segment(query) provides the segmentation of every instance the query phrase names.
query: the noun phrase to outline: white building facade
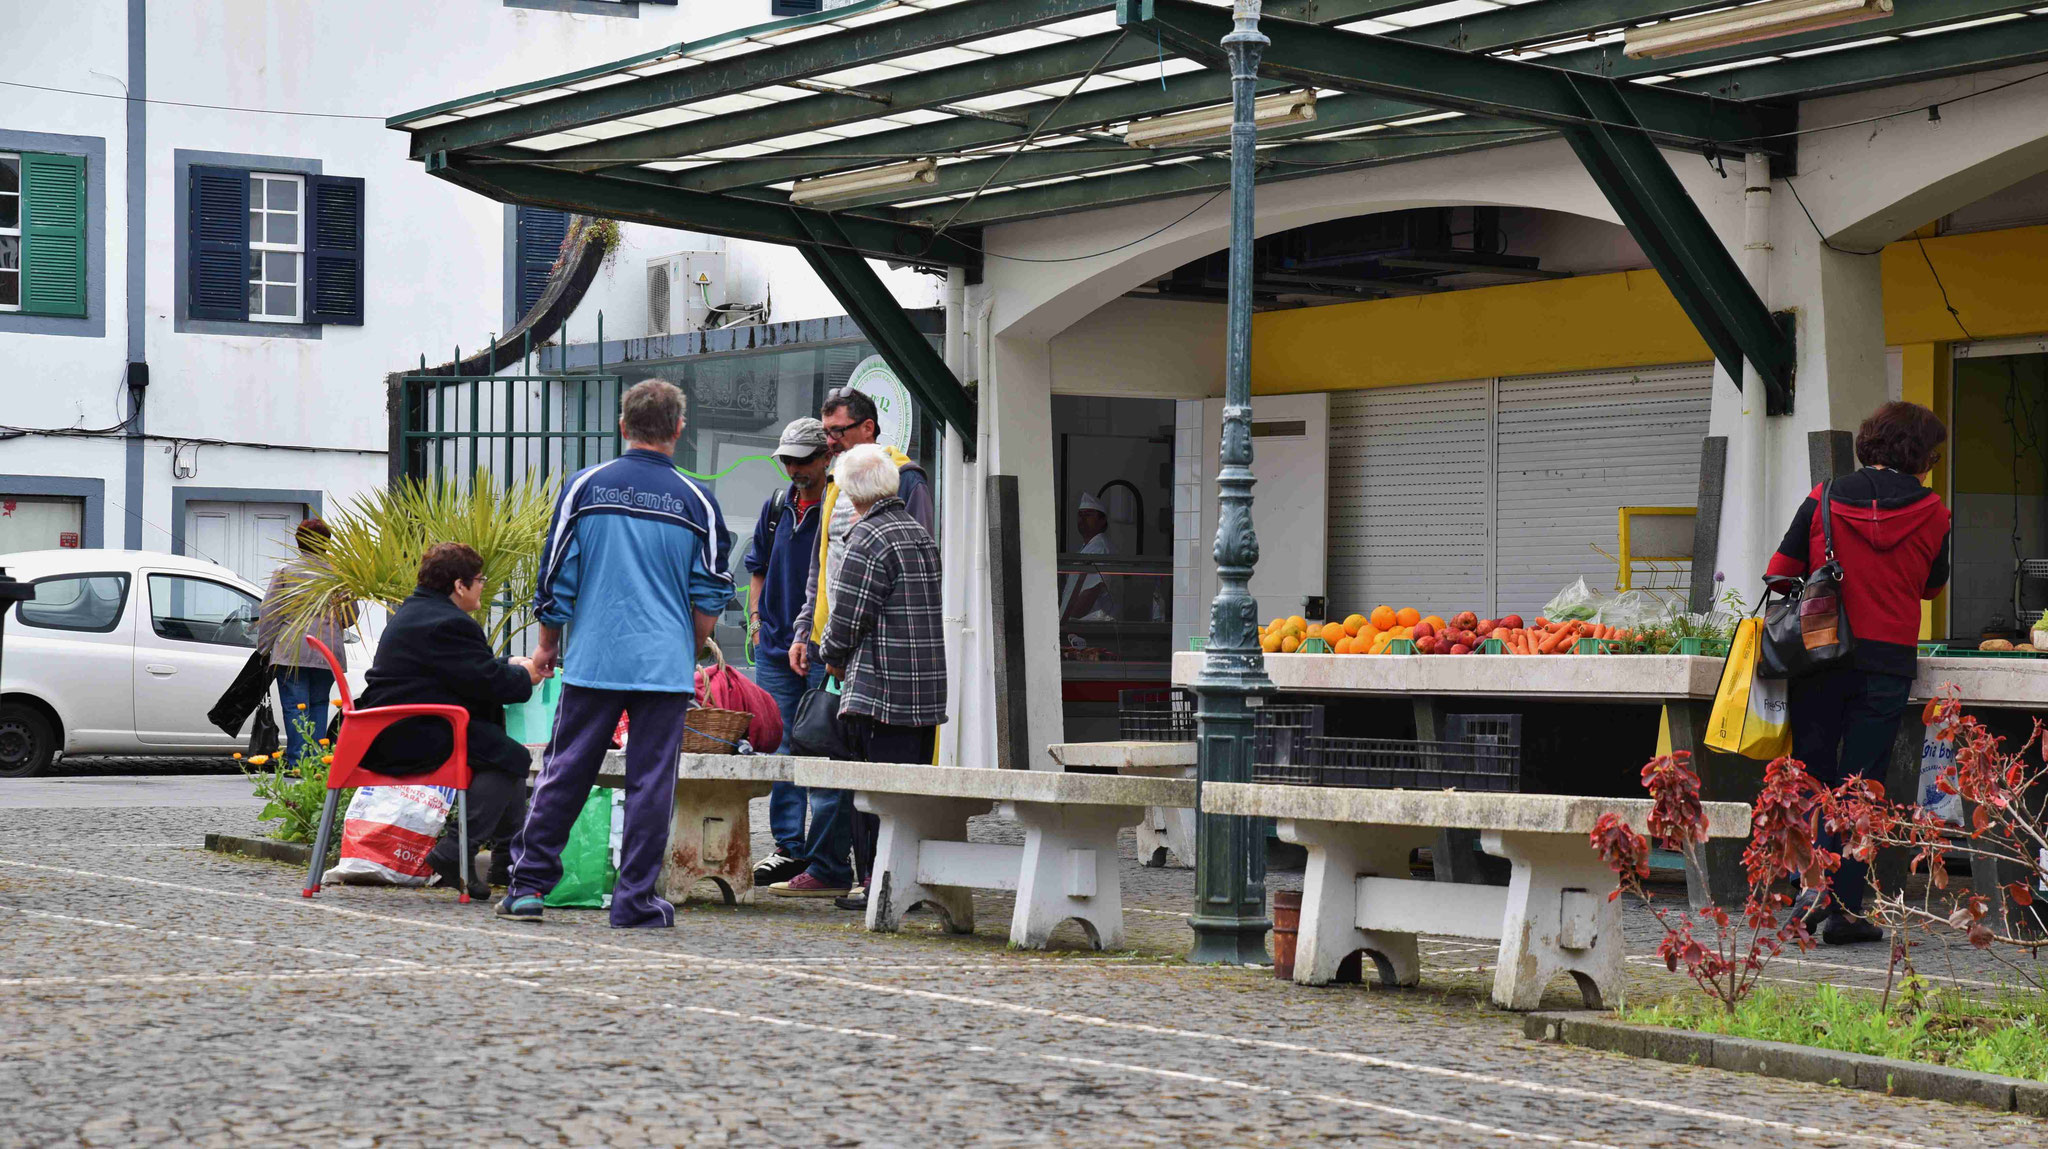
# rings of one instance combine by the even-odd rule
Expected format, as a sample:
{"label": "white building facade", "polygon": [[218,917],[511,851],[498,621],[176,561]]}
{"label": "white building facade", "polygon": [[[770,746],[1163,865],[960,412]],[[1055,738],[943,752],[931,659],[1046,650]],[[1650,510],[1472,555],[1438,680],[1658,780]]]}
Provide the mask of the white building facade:
{"label": "white building facade", "polygon": [[[519,212],[424,175],[385,116],[465,91],[573,69],[813,8],[784,0],[457,0],[427,5],[378,0],[342,5],[266,0],[81,0],[77,4],[10,6],[0,38],[0,74],[18,80],[0,99],[0,357],[8,378],[0,419],[0,552],[62,546],[136,548],[202,555],[259,579],[271,568],[299,518],[334,508],[388,479],[387,375],[477,349],[520,317],[522,266]],[[631,225],[566,328],[570,339],[592,339],[601,310],[611,339],[653,334],[645,273],[650,259],[688,250],[719,281],[692,287],[696,309],[676,309],[684,325],[805,320],[843,313],[794,250]],[[906,307],[938,304],[939,281],[906,269],[879,269]]]}

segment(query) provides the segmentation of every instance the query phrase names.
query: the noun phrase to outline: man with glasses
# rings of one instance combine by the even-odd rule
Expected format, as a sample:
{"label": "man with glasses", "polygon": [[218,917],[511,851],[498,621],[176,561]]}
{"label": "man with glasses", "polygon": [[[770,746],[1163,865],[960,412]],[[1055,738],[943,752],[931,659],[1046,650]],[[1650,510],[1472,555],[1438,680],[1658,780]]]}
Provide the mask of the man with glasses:
{"label": "man with glasses", "polygon": [[[836,791],[813,790],[809,799],[813,817],[803,861],[809,868],[787,881],[770,884],[770,893],[787,897],[836,898],[843,909],[865,908],[861,898],[848,899],[853,878],[865,876],[865,861],[873,855],[868,816],[855,813]],[[810,674],[814,653],[830,618],[831,588],[840,570],[843,544],[858,518],[851,499],[840,499],[838,485],[828,482],[821,510],[825,523],[788,654],[789,667],[800,677]],[[870,396],[849,387],[832,390],[821,408],[820,420],[834,460],[853,447],[876,443],[879,436],[878,409]],[[897,496],[911,515],[933,538],[934,505],[929,481],[922,467],[893,446],[881,446],[900,474]],[[846,862],[850,851],[863,858],[863,871],[857,876]],[[827,810],[840,812],[838,816],[819,816]]]}

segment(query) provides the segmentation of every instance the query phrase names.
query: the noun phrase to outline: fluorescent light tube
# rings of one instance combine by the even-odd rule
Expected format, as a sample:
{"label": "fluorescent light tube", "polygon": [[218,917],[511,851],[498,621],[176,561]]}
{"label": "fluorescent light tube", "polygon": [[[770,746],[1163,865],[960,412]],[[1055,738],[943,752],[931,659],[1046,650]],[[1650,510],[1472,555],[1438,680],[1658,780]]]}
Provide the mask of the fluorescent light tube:
{"label": "fluorescent light tube", "polygon": [[1655,58],[1719,48],[1886,17],[1893,13],[1893,0],[1771,0],[1686,19],[1673,20],[1627,29],[1624,54],[1631,58]]}
{"label": "fluorescent light tube", "polygon": [[[1177,113],[1131,122],[1125,129],[1125,142],[1132,147],[1163,147],[1228,136],[1232,127],[1233,107],[1226,105]],[[1316,97],[1313,90],[1272,94],[1255,100],[1254,125],[1260,128],[1315,120]]]}
{"label": "fluorescent light tube", "polygon": [[791,202],[800,205],[855,198],[872,193],[936,182],[936,160],[928,158],[850,172],[839,173],[797,181],[789,192]]}

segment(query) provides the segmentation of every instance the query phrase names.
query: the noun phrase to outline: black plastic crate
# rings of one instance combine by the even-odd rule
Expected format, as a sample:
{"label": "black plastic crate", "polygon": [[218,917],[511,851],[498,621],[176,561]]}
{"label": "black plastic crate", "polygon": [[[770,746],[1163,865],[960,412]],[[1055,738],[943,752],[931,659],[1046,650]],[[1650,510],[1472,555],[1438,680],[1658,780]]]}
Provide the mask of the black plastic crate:
{"label": "black plastic crate", "polygon": [[1195,700],[1191,690],[1176,687],[1165,690],[1149,689],[1127,689],[1119,691],[1118,712],[1120,738],[1126,741],[1162,742],[1192,742],[1196,737]]}
{"label": "black plastic crate", "polygon": [[1306,735],[1281,745],[1274,761],[1256,764],[1253,780],[1268,783],[1359,788],[1454,789],[1471,792],[1517,792],[1520,788],[1521,761],[1520,718],[1514,715],[1453,715],[1446,724],[1455,741],[1337,737]]}
{"label": "black plastic crate", "polygon": [[1255,710],[1255,734],[1254,763],[1277,763],[1298,759],[1299,754],[1289,754],[1288,745],[1299,745],[1299,740],[1308,736],[1321,735],[1324,731],[1324,707],[1319,704],[1301,705],[1265,705]]}

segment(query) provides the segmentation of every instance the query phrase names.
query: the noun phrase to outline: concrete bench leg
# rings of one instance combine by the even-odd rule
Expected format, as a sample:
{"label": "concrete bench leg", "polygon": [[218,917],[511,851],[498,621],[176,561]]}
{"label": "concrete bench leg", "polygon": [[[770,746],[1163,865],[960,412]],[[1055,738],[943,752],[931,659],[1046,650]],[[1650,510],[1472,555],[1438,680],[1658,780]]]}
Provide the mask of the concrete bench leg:
{"label": "concrete bench leg", "polygon": [[1559,972],[1572,974],[1587,1008],[1604,1009],[1621,988],[1624,951],[1620,903],[1607,900],[1616,878],[1580,834],[1536,834],[1490,831],[1481,836],[1482,847],[1490,854],[1508,859],[1512,864],[1492,1001],[1512,1011],[1538,1009],[1547,983]]}
{"label": "concrete bench leg", "polygon": [[1360,929],[1359,878],[1367,876],[1407,879],[1410,851],[1429,843],[1434,834],[1426,830],[1405,834],[1396,828],[1284,820],[1275,829],[1280,840],[1304,846],[1308,850],[1293,980],[1303,985],[1323,985],[1339,980],[1358,980],[1357,967],[1346,970],[1346,959],[1362,949],[1373,959],[1382,985],[1413,986],[1419,983],[1420,961],[1415,934]]}
{"label": "concrete bench leg", "polygon": [[1121,907],[1118,834],[1138,811],[1130,807],[1064,805],[1028,802],[1006,802],[998,805],[999,815],[1022,824],[1027,832],[1019,869],[1010,940],[1013,945],[1034,949],[1045,948],[1054,929],[1067,918],[1080,922],[1096,950],[1123,948],[1124,924]]}
{"label": "concrete bench leg", "polygon": [[1137,855],[1142,865],[1152,869],[1172,866],[1191,868],[1195,862],[1196,813],[1192,809],[1168,807],[1147,807],[1142,818],[1134,828]]}
{"label": "concrete bench leg", "polygon": [[881,933],[899,930],[903,913],[920,904],[932,906],[940,913],[949,932],[966,935],[974,931],[974,911],[969,886],[925,885],[920,882],[920,850],[925,841],[966,843],[968,818],[989,812],[988,801],[862,791],[855,795],[856,808],[880,818],[874,866],[868,885],[867,929]]}
{"label": "concrete bench leg", "polygon": [[682,779],[676,783],[669,845],[657,887],[662,897],[674,904],[684,904],[696,883],[707,879],[717,884],[726,905],[754,903],[749,812],[749,800],[769,792],[766,782]]}

